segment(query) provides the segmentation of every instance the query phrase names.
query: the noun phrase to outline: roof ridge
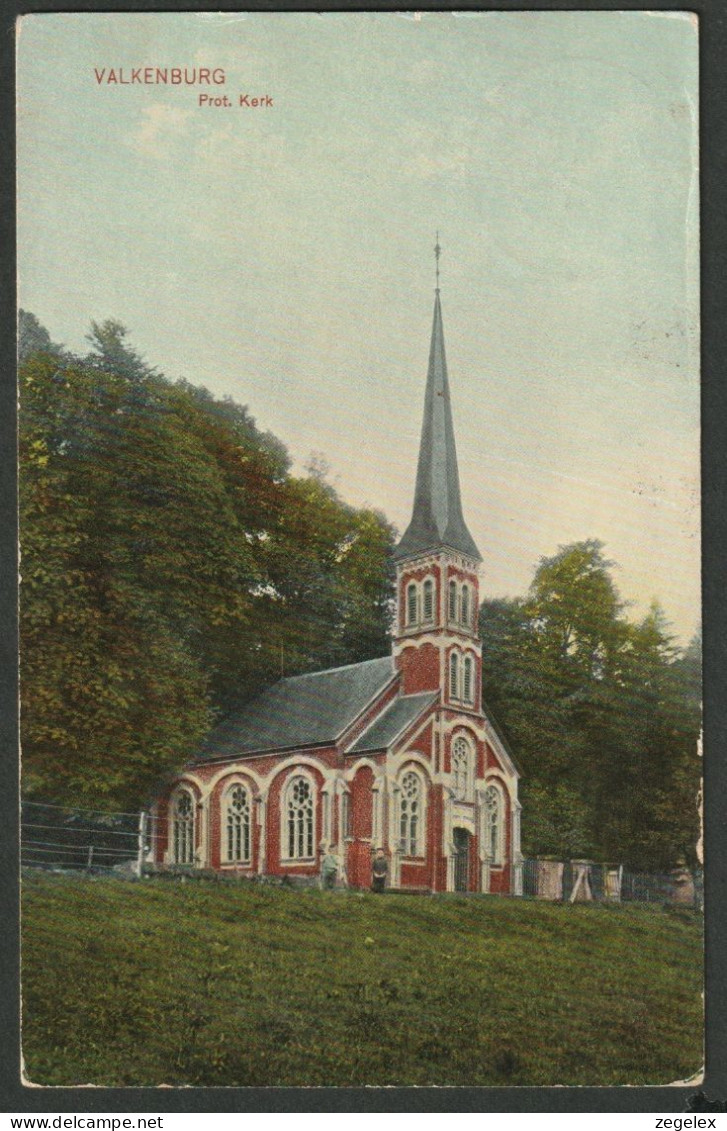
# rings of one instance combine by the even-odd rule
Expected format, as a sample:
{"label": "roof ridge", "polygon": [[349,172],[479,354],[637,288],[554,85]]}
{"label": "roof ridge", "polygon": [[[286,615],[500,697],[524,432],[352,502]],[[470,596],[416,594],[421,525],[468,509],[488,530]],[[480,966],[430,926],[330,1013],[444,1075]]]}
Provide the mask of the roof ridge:
{"label": "roof ridge", "polygon": [[422,714],[426,706],[433,706],[439,695],[439,691],[426,691],[407,695],[396,695],[382,710],[346,748],[344,752],[349,753],[354,752],[358,748],[363,750],[375,748],[372,747],[361,746],[367,736],[390,712],[395,710],[397,706],[403,702],[417,700],[428,700],[428,703],[422,702],[421,709],[409,720],[404,722],[388,744],[398,741],[401,736]]}
{"label": "roof ridge", "polygon": [[353,663],[331,667],[317,671],[300,673],[293,676],[284,677],[274,683],[268,686],[269,688],[285,682],[290,682],[297,680],[314,677],[334,672],[347,670],[352,668],[364,666],[366,664],[378,663],[384,660],[393,660],[392,655],[387,655]]}

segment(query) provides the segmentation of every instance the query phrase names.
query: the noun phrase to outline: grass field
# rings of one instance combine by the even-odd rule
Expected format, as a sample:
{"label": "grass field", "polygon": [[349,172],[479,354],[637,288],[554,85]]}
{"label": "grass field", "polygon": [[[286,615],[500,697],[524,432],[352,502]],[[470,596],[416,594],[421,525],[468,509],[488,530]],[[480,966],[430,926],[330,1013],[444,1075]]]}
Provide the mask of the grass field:
{"label": "grass field", "polygon": [[150,880],[133,883],[120,880],[32,874],[23,883],[23,1049],[28,1079],[47,1085],[548,1085],[665,1084],[698,1072],[702,1058],[702,948],[700,919],[690,910],[594,905],[563,906],[493,897],[436,897],[288,890],[264,886]]}

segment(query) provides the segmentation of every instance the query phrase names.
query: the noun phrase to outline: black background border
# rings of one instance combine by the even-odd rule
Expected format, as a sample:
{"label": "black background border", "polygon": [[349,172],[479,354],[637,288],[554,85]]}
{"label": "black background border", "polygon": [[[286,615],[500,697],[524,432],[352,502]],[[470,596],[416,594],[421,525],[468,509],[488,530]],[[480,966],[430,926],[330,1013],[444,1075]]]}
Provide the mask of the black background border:
{"label": "black background border", "polygon": [[[725,593],[727,586],[727,378],[725,286],[727,275],[727,10],[723,0],[700,0],[694,3],[634,3],[627,0],[593,0],[589,4],[535,0],[525,4],[485,3],[340,3],[201,3],[158,0],[151,4],[119,0],[115,3],[0,0],[0,196],[0,292],[5,298],[0,311],[0,733],[6,784],[0,792],[0,817],[4,857],[0,873],[0,905],[3,927],[0,936],[0,1100],[3,1112],[150,1112],[478,1112],[683,1112],[690,1109],[727,1111],[727,901],[725,897],[727,844],[725,737],[727,730],[727,623]],[[17,702],[16,397],[15,370],[15,20],[28,12],[265,11],[415,11],[694,11],[700,22],[700,127],[702,378],[702,466],[705,771],[706,1080],[697,1086],[588,1088],[179,1088],[55,1088],[22,1086],[20,1072],[18,907]]]}

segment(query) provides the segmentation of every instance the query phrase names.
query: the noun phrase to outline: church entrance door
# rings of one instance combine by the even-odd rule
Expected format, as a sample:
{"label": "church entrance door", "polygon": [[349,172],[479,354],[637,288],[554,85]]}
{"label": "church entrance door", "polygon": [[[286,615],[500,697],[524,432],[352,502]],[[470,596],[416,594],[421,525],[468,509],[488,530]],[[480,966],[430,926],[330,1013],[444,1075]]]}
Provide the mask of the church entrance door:
{"label": "church entrance door", "polygon": [[465,828],[455,827],[453,833],[455,851],[454,868],[454,887],[455,891],[465,892],[469,890],[469,871],[471,835]]}

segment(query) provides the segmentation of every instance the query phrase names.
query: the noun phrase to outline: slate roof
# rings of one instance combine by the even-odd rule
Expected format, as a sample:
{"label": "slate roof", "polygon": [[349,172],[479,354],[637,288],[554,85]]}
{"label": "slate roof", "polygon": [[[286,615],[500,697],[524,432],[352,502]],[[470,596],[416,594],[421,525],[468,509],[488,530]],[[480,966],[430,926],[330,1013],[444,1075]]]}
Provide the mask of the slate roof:
{"label": "slate roof", "polygon": [[459,551],[480,561],[481,556],[463,518],[458,468],[445,352],[440,298],[438,289],[436,293],[424,411],[412,519],[393,554],[399,559],[444,546]]}
{"label": "slate roof", "polygon": [[221,723],[206,740],[198,754],[199,760],[217,760],[242,754],[328,744],[334,741],[390,683],[396,674],[392,656],[284,679],[271,686]]}
{"label": "slate roof", "polygon": [[364,733],[355,742],[348,752],[353,753],[385,749],[417,719],[429,705],[433,704],[438,698],[437,691],[397,697]]}

